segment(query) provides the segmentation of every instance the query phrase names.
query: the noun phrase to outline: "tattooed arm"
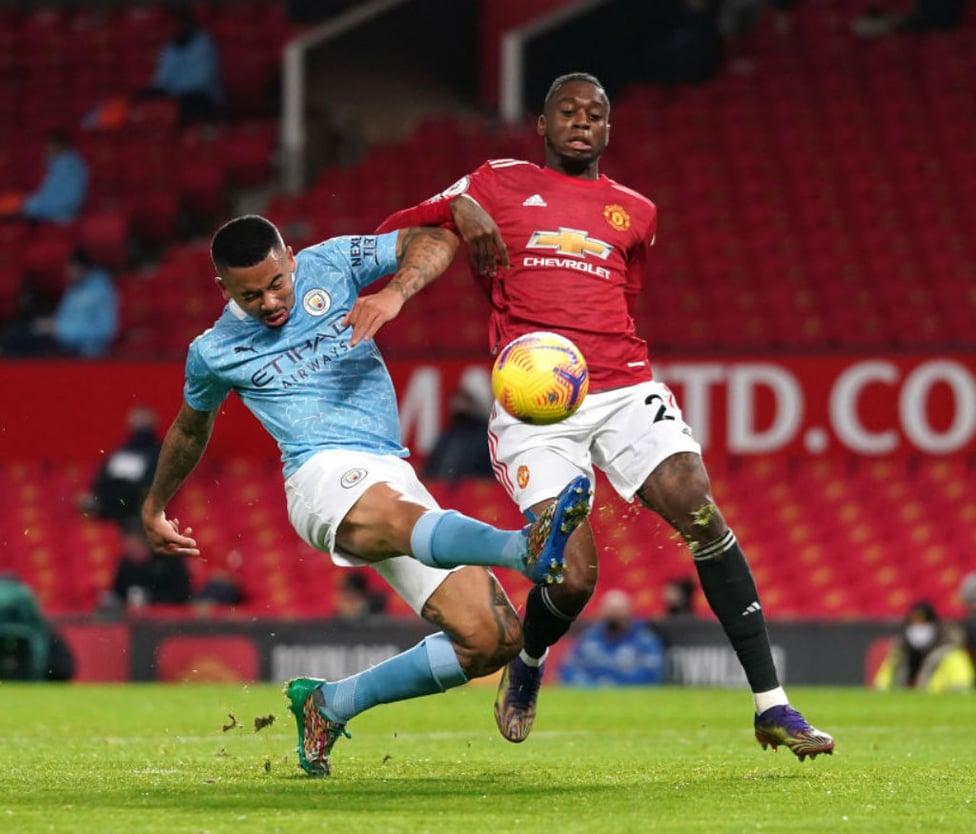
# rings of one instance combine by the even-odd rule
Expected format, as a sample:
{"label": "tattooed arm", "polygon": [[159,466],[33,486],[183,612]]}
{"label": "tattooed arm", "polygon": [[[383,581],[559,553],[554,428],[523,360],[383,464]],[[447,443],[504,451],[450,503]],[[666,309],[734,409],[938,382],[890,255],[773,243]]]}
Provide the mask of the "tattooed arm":
{"label": "tattooed arm", "polygon": [[440,228],[423,227],[401,229],[398,234],[396,251],[398,268],[387,285],[379,292],[358,298],[352,308],[343,321],[344,325],[352,325],[353,331],[350,341],[350,346],[373,338],[382,325],[396,317],[406,302],[445,271],[453,259],[459,244],[459,239],[451,232]]}
{"label": "tattooed arm", "polygon": [[200,556],[195,541],[189,534],[193,531],[189,527],[181,532],[178,519],[168,519],[165,514],[165,508],[202,457],[212,432],[217,411],[202,412],[192,409],[184,402],[163,442],[153,481],[142,509],[142,520],[151,546],[155,551],[178,556]]}

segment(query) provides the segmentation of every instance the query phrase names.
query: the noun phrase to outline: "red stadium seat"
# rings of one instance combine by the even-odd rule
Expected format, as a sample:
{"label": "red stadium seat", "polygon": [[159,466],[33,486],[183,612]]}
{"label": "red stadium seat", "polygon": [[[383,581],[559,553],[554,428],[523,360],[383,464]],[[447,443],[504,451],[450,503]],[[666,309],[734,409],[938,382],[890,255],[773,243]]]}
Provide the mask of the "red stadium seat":
{"label": "red stadium seat", "polygon": [[53,301],[60,297],[64,289],[64,271],[66,262],[78,243],[78,231],[76,226],[60,226],[53,224],[46,224],[36,228],[25,245],[22,265],[27,285],[32,291],[48,301]]}
{"label": "red stadium seat", "polygon": [[79,245],[83,246],[92,261],[112,269],[123,269],[129,262],[130,228],[130,217],[128,212],[120,210],[107,210],[102,212],[86,214],[79,223]]}
{"label": "red stadium seat", "polygon": [[180,163],[177,178],[182,204],[189,212],[204,218],[211,219],[225,214],[227,205],[227,174],[221,164],[203,159],[186,158]]}

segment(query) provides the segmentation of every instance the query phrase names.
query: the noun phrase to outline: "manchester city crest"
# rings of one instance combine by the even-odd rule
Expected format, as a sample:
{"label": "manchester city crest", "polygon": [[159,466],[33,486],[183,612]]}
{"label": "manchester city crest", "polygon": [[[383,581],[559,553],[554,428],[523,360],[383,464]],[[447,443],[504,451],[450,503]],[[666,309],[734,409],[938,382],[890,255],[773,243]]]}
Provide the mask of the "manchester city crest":
{"label": "manchester city crest", "polygon": [[325,290],[318,288],[309,290],[304,296],[302,304],[306,312],[313,316],[321,316],[328,312],[331,307],[332,301],[330,296]]}

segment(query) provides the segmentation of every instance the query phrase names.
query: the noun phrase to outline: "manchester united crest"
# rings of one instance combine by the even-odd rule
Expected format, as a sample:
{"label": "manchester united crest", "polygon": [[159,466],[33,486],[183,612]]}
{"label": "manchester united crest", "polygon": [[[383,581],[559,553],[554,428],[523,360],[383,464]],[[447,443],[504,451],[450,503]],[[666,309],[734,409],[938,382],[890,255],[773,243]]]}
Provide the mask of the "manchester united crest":
{"label": "manchester united crest", "polygon": [[517,470],[517,482],[520,489],[525,489],[529,482],[529,468],[525,465],[520,465]]}
{"label": "manchester united crest", "polygon": [[607,204],[604,209],[604,216],[608,223],[617,231],[625,231],[630,228],[631,221],[628,213],[623,207],[617,204]]}

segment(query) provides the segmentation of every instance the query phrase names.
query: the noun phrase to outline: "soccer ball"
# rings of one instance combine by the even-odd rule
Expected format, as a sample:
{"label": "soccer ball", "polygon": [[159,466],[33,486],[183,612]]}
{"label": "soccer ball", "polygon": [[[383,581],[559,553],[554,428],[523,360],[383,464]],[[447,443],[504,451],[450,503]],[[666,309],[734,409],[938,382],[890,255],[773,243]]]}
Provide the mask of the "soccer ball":
{"label": "soccer ball", "polygon": [[581,352],[572,341],[556,333],[540,331],[526,334],[512,341],[499,353],[492,370],[492,388],[494,396],[505,410],[515,418],[530,424],[552,424],[567,418],[577,410],[585,398],[589,384],[587,364]]}

